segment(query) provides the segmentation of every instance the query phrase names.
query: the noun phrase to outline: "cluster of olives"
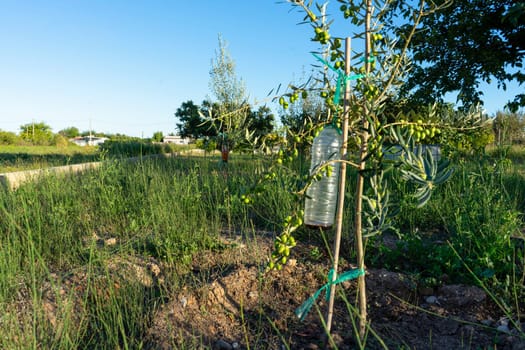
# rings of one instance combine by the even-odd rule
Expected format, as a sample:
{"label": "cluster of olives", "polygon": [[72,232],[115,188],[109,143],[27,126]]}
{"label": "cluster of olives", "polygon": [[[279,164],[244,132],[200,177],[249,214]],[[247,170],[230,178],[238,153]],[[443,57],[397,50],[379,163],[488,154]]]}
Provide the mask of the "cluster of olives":
{"label": "cluster of olives", "polygon": [[330,61],[334,62],[335,60],[334,67],[337,69],[344,69],[344,56],[341,50],[340,49],[342,45],[341,39],[336,37],[333,41],[331,46]]}
{"label": "cluster of olives", "polygon": [[279,99],[279,104],[285,109],[287,109],[289,106],[289,104],[284,97],[285,96],[281,96]]}
{"label": "cluster of olives", "polygon": [[315,31],[315,35],[313,39],[315,41],[317,41],[324,45],[328,43],[330,38],[330,35],[327,30],[322,27],[317,27],[313,30]]}
{"label": "cluster of olives", "polygon": [[409,122],[402,119],[400,123],[406,127],[409,135],[413,137],[416,142],[428,141],[428,140],[432,139],[437,135],[441,133],[441,132],[435,125],[431,124],[425,124],[420,118],[415,122]]}
{"label": "cluster of olives", "polygon": [[277,176],[275,172],[269,172],[265,174],[263,178],[267,181],[275,179]]}
{"label": "cluster of olives", "polygon": [[[318,181],[322,180],[323,176],[330,177],[332,176],[334,170],[334,166],[329,164],[324,166],[321,169],[312,176],[313,180]],[[304,180],[308,180],[308,175],[306,175]]]}
{"label": "cluster of olives", "polygon": [[375,85],[368,85],[364,93],[367,99],[370,100],[374,99],[379,93],[379,88]]}
{"label": "cluster of olives", "polygon": [[[308,92],[305,90],[299,91],[301,90],[295,90],[294,92],[286,94],[280,97],[278,102],[284,109],[288,108],[290,103],[295,103],[299,98],[299,92],[301,93],[301,97],[305,100],[308,96]],[[287,96],[289,101],[285,100]]]}
{"label": "cluster of olives", "polygon": [[380,159],[383,155],[383,146],[382,148],[383,141],[383,137],[380,133],[373,138],[370,138],[368,142],[368,146],[369,152],[375,154]]}
{"label": "cluster of olives", "polygon": [[340,6],[340,11],[343,12],[343,15],[345,19],[347,19],[354,16],[354,15],[358,10],[359,12],[359,7],[357,6],[348,6],[344,4]]}
{"label": "cluster of olives", "polygon": [[241,194],[241,201],[245,204],[249,204],[253,201],[252,200],[249,195],[247,195],[243,194],[242,196]]}
{"label": "cluster of olives", "polygon": [[285,228],[283,233],[275,239],[274,244],[274,249],[271,255],[271,259],[266,267],[270,270],[274,269],[281,270],[283,266],[287,261],[290,254],[291,249],[296,246],[296,241],[292,234],[295,230],[303,224],[302,215],[303,217],[304,213],[301,209],[296,215],[292,216],[287,216],[284,221]]}
{"label": "cluster of olives", "polygon": [[295,146],[293,149],[284,151],[282,149],[278,151],[278,156],[276,162],[281,165],[287,162],[292,162],[293,160],[294,159],[298,157],[299,153],[298,149]]}

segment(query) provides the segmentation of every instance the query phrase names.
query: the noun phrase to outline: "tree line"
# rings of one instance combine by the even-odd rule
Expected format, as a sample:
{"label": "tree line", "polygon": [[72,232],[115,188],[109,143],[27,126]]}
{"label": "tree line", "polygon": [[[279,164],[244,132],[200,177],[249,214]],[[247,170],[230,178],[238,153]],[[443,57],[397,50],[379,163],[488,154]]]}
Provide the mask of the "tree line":
{"label": "tree line", "polygon": [[[404,48],[403,41],[411,35],[411,14],[418,10],[427,12],[406,48],[412,67],[407,73],[404,84],[395,98],[387,102],[383,112],[389,122],[397,120],[428,120],[427,107],[434,104],[440,105],[438,118],[447,118],[454,123],[459,121],[462,112],[483,104],[482,84],[495,82],[504,90],[510,82],[517,82],[520,86],[525,80],[523,68],[525,35],[525,6],[522,1],[510,0],[441,0],[432,2],[441,10],[433,11],[422,2],[413,0],[392,0],[380,15],[385,24],[381,31],[394,34],[402,41],[395,47]],[[210,89],[214,98],[205,100],[199,105],[190,100],[183,102],[176,112],[177,127],[181,136],[197,139],[202,147],[216,148],[226,141],[230,147],[241,148],[250,137],[256,145],[266,144],[269,139],[275,141],[287,136],[300,134],[306,142],[312,135],[306,131],[308,125],[315,125],[322,115],[327,113],[327,96],[321,96],[310,93],[306,96],[294,96],[293,92],[284,95],[301,103],[282,103],[279,112],[280,130],[276,129],[276,118],[266,105],[254,110],[247,102],[243,82],[235,75],[235,64],[227,51],[225,42],[219,36],[219,48],[210,70]],[[525,105],[525,94],[519,93],[510,101],[501,101],[503,110],[492,116],[493,124],[480,131],[447,136],[447,141],[454,147],[476,149],[494,141],[500,144],[523,143],[524,115],[519,109]],[[359,6],[359,1],[339,0],[343,15],[349,17]],[[326,83],[312,78],[305,90],[321,92]],[[444,96],[451,93],[458,95],[456,104],[445,103]],[[378,44],[383,36],[379,31],[376,35]],[[336,63],[339,57],[330,57],[330,63]]]}
{"label": "tree line", "polygon": [[[106,138],[117,140],[128,140],[139,139],[121,134],[106,134],[101,132],[97,132],[93,130],[80,131],[77,127],[71,126],[54,133],[49,125],[43,121],[41,122],[34,122],[21,125],[18,133],[0,130],[0,145],[24,145],[47,146],[66,146],[69,142],[70,139],[81,136],[108,137]],[[162,134],[161,132],[159,141],[162,141]],[[160,135],[156,135],[157,139]]]}

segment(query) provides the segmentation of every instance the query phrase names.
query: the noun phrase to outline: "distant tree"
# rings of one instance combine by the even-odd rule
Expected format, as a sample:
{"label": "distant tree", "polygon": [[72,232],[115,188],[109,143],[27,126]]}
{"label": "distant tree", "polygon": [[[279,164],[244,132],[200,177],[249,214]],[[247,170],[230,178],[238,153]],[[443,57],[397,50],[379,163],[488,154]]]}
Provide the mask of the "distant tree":
{"label": "distant tree", "polygon": [[226,44],[219,35],[219,47],[215,54],[210,72],[210,78],[209,87],[216,100],[215,104],[217,111],[217,116],[211,116],[219,127],[219,137],[218,141],[220,145],[224,145],[230,150],[240,147],[244,147],[250,140],[246,139],[250,137],[246,132],[248,119],[251,111],[246,98],[244,82],[236,74],[234,61],[227,50]]}
{"label": "distant tree", "polygon": [[[106,134],[103,132],[97,132],[94,130],[85,130],[80,133],[80,136],[86,137],[84,136],[102,137],[106,137]],[[124,136],[126,136],[125,134]]]}
{"label": "distant tree", "polygon": [[30,142],[35,145],[48,145],[52,143],[53,138],[53,134],[50,126],[43,122],[38,123],[30,123],[20,126],[20,136],[26,141]]}
{"label": "distant tree", "polygon": [[270,108],[265,105],[260,107],[256,110],[252,110],[249,117],[250,123],[250,127],[254,132],[254,136],[261,137],[270,133],[274,130],[275,117]]}
{"label": "distant tree", "polygon": [[316,123],[325,117],[323,113],[327,111],[324,105],[324,100],[313,94],[309,94],[302,97],[288,108],[282,110],[280,115],[281,123],[294,134],[299,133],[306,128],[307,123]]}
{"label": "distant tree", "polygon": [[297,148],[302,152],[308,151],[312,142],[315,131],[312,125],[319,125],[326,119],[327,111],[324,101],[317,93],[309,93],[306,95],[302,95],[295,103],[291,104],[289,108],[282,109],[280,115],[280,119],[286,133],[286,137],[289,142],[294,142]]}
{"label": "distant tree", "polygon": [[160,131],[158,131],[154,133],[152,137],[152,141],[157,142],[162,142],[164,137],[163,133]]}
{"label": "distant tree", "polygon": [[[440,11],[430,12],[420,23],[421,30],[416,32],[409,46],[414,65],[408,76],[407,84],[401,89],[404,95],[424,104],[442,100],[444,95],[451,92],[457,92],[459,99],[466,107],[483,101],[483,97],[480,87],[481,82],[491,83],[494,79],[500,88],[505,89],[508,82],[515,81],[521,84],[525,82],[525,73],[522,68],[525,56],[525,2],[516,0],[456,0]],[[390,7],[391,28],[401,40],[407,37],[411,29],[409,8],[416,1],[408,0],[394,0]],[[516,111],[520,105],[525,105],[525,94],[518,94],[513,101],[509,101],[508,106],[512,111]],[[400,25],[400,18],[405,18],[408,24]],[[450,0],[436,0],[437,6]]]}
{"label": "distant tree", "polygon": [[522,113],[515,113],[498,111],[493,120],[493,128],[495,140],[499,146],[508,145],[515,143],[523,143],[525,140],[524,130],[525,132],[525,115]]}
{"label": "distant tree", "polygon": [[5,131],[0,130],[0,144],[7,145],[14,145],[18,144],[22,142],[21,138],[13,132]]}
{"label": "distant tree", "polygon": [[67,137],[59,133],[58,134],[54,134],[52,139],[51,144],[60,148],[66,147],[69,145],[69,141]]}
{"label": "distant tree", "polygon": [[59,131],[58,134],[59,134],[69,139],[74,138],[80,135],[80,132],[78,128],[74,127],[69,127]]}
{"label": "distant tree", "polygon": [[213,137],[217,135],[217,131],[213,124],[203,116],[212,113],[212,107],[210,102],[204,101],[201,107],[193,103],[194,102],[190,100],[183,103],[176,111],[175,116],[179,122],[177,125],[180,137],[187,137],[197,139],[204,137]]}

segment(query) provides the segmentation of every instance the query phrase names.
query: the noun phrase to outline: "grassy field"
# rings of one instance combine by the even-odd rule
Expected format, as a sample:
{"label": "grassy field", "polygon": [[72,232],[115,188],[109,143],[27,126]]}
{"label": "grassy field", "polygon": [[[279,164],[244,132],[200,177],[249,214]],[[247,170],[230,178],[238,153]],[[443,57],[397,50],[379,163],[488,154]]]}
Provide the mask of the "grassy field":
{"label": "grassy field", "polygon": [[36,169],[94,161],[100,160],[100,155],[97,147],[88,146],[82,147],[71,144],[66,147],[46,146],[22,146],[0,145],[0,173],[15,171]]}
{"label": "grassy field", "polygon": [[108,159],[120,159],[130,157],[135,157],[165,153],[189,152],[194,148],[193,145],[177,145],[135,141],[135,139],[130,141],[106,141],[102,146],[80,146],[70,143],[63,147],[51,146],[24,146],[0,145],[0,173],[24,170],[42,169],[57,166],[76,164],[103,160]]}
{"label": "grassy field", "polygon": [[[218,158],[180,156],[172,158],[146,159],[133,163],[109,159],[102,167],[79,176],[53,175],[34,183],[27,183],[15,191],[0,190],[0,309],[4,311],[0,318],[0,349],[137,349],[145,347],[144,337],[156,309],[180,290],[194,287],[189,264],[202,252],[226,250],[221,236],[255,231],[278,232],[284,219],[297,205],[288,189],[295,185],[284,169],[275,180],[268,183],[253,203],[245,205],[240,198],[268,168],[268,159],[235,156],[227,166],[218,162]],[[407,195],[412,189],[395,179],[396,193],[401,199],[401,213],[395,223],[396,233],[401,239],[397,247],[369,244],[367,265],[411,273],[430,286],[439,285],[441,276],[447,275],[451,282],[481,285],[496,296],[511,317],[520,317],[525,296],[522,215],[525,209],[525,181],[522,162],[491,154],[482,160],[460,162],[451,180],[437,190],[429,205],[417,211]],[[62,164],[83,159],[91,161],[99,157],[94,150],[74,147],[48,153],[44,150],[16,150],[2,147],[3,171]],[[144,273],[162,268],[162,283]],[[449,244],[428,244],[430,237],[436,234]],[[300,230],[298,238],[311,237],[311,232]],[[514,150],[514,157],[519,160],[525,152]],[[348,219],[353,216],[350,204],[346,210]],[[344,241],[353,241],[348,230]],[[350,188],[355,174],[349,173]],[[348,203],[352,203],[352,194],[348,193]]]}

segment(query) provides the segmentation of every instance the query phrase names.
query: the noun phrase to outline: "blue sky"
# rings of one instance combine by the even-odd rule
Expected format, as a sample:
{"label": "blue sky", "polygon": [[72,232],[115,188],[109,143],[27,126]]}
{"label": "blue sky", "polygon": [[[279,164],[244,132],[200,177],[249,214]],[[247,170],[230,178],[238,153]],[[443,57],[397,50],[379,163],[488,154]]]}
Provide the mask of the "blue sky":
{"label": "blue sky", "polygon": [[[156,130],[167,134],[176,131],[175,111],[185,101],[192,100],[199,105],[209,94],[209,71],[218,46],[218,34],[228,43],[227,49],[235,62],[237,76],[243,80],[252,103],[265,103],[270,90],[302,79],[316,62],[309,52],[318,48],[310,39],[311,31],[308,25],[298,25],[304,14],[291,10],[291,5],[270,0],[149,0],[0,0],[0,129],[18,132],[20,126],[34,121],[47,123],[56,132],[72,125],[83,131],[91,129],[107,133],[121,133],[133,136],[151,137]],[[497,91],[494,87],[486,87],[485,108],[489,114],[496,113],[518,90],[519,86],[511,85],[508,92]],[[344,36],[348,34],[339,31],[333,34]]]}

